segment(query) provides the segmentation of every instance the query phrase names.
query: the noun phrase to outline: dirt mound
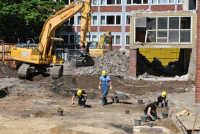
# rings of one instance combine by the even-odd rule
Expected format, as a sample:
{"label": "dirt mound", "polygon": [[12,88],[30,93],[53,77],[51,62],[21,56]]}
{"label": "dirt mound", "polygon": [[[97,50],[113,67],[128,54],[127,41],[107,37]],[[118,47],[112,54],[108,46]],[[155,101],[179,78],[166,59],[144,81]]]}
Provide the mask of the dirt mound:
{"label": "dirt mound", "polygon": [[3,63],[1,61],[0,66],[0,78],[6,78],[13,77],[17,77],[17,70],[13,69],[9,67]]}

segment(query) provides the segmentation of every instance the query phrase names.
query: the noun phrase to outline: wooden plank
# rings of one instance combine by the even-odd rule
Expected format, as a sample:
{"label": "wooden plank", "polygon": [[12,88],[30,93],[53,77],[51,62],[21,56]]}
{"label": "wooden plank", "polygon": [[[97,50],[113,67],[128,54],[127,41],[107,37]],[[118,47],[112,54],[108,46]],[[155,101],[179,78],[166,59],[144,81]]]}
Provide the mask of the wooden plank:
{"label": "wooden plank", "polygon": [[[195,115],[191,115],[189,116],[179,116],[177,117],[182,124],[183,124],[187,131],[188,130],[192,130],[193,128],[195,117]],[[198,116],[196,120],[196,122],[194,130],[200,130],[200,116]]]}

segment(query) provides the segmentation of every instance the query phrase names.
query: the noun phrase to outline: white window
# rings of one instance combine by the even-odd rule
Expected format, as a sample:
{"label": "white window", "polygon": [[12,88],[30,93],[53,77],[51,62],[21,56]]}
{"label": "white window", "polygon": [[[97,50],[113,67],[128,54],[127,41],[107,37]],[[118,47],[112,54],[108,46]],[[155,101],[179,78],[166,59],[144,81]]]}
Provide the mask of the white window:
{"label": "white window", "polygon": [[121,1],[123,0],[101,0],[101,5],[117,5],[121,4]]}
{"label": "white window", "polygon": [[100,19],[100,24],[103,25],[120,25],[121,23],[121,15],[104,15],[106,16],[101,16]]}
{"label": "white window", "polygon": [[105,16],[101,16],[101,25],[105,25]]}
{"label": "white window", "polygon": [[[97,35],[91,35],[89,36],[89,35],[86,35],[86,41],[89,41],[89,39],[90,39],[90,41],[93,41],[93,42],[98,42],[98,38],[97,38]],[[76,42],[77,42],[77,44],[80,44],[80,35],[77,35],[77,39]],[[90,37],[90,38],[89,38]]]}
{"label": "white window", "polygon": [[148,1],[150,0],[126,0],[126,4],[148,4]]}
{"label": "white window", "polygon": [[71,34],[67,35],[63,35],[60,37],[64,39],[64,43],[67,45],[74,45],[75,43],[75,35],[74,34]]}
{"label": "white window", "polygon": [[120,35],[116,35],[116,43],[114,44],[118,45],[122,44],[120,42]]}
{"label": "white window", "polygon": [[97,16],[92,16],[92,25],[97,25],[98,19],[97,21]]}
{"label": "white window", "polygon": [[[191,33],[192,28],[191,17],[178,17],[180,16],[174,17],[176,16],[171,17],[165,16],[167,17],[156,17],[140,19],[135,18],[135,42],[146,42],[150,43],[154,42],[159,43],[180,43],[191,43]],[[145,25],[139,25],[142,24],[142,21],[146,21]]]}
{"label": "white window", "polygon": [[81,25],[81,16],[78,16],[77,25]]}
{"label": "white window", "polygon": [[[175,0],[151,0],[152,2],[152,4],[174,4],[175,2]],[[182,4],[183,2],[183,0],[177,0],[178,5],[179,4]]]}
{"label": "white window", "polygon": [[126,35],[126,45],[130,45],[130,36],[128,35]]}
{"label": "white window", "polygon": [[130,25],[130,15],[126,15],[126,25]]}
{"label": "white window", "polygon": [[92,6],[97,6],[98,5],[98,1],[96,0],[92,0]]}

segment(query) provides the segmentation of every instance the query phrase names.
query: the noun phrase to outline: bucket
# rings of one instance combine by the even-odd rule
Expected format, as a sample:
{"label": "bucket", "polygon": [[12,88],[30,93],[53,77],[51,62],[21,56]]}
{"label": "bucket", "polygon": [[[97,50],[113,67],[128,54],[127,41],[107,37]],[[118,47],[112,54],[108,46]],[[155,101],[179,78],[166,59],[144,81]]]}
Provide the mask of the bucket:
{"label": "bucket", "polygon": [[129,111],[127,110],[124,112],[127,114],[129,114]]}
{"label": "bucket", "polygon": [[163,119],[168,118],[168,112],[162,112]]}
{"label": "bucket", "polygon": [[141,122],[147,122],[147,116],[146,115],[144,116],[140,116],[141,120]]}
{"label": "bucket", "polygon": [[139,99],[138,102],[139,104],[143,104],[143,100],[141,99]]}
{"label": "bucket", "polygon": [[168,99],[165,103],[165,106],[169,105],[168,104]]}
{"label": "bucket", "polygon": [[150,127],[153,127],[153,123],[148,123],[149,128]]}
{"label": "bucket", "polygon": [[162,102],[159,102],[159,107],[162,107]]}
{"label": "bucket", "polygon": [[64,115],[63,114],[63,110],[62,109],[58,109],[57,111],[57,115],[60,116]]}
{"label": "bucket", "polygon": [[140,126],[141,124],[141,120],[136,120],[135,118],[134,122],[135,120],[135,126]]}

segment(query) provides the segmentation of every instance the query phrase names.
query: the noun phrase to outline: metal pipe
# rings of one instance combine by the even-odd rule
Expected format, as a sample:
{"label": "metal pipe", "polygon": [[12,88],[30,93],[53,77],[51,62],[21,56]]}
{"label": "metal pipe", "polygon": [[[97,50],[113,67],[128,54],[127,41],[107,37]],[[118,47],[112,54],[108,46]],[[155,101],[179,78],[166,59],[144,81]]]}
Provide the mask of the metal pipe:
{"label": "metal pipe", "polygon": [[175,0],[175,12],[177,12],[177,1],[179,0]]}

